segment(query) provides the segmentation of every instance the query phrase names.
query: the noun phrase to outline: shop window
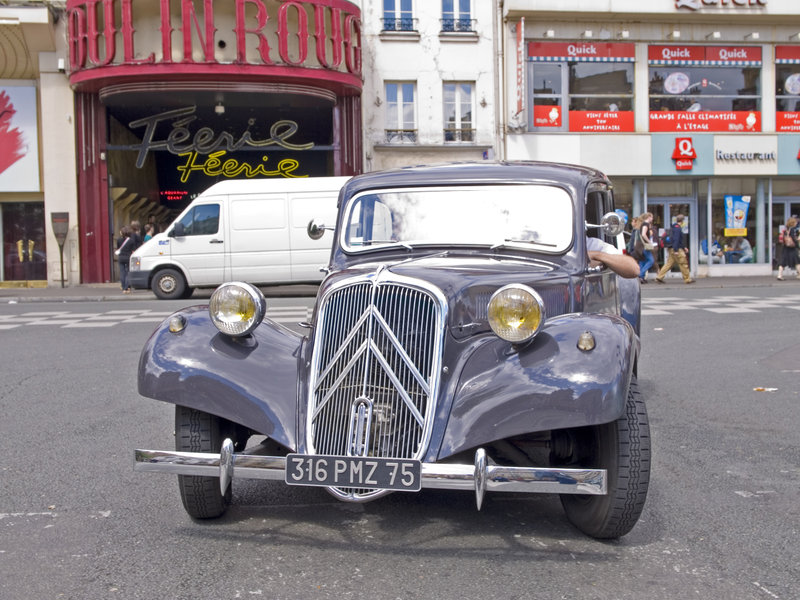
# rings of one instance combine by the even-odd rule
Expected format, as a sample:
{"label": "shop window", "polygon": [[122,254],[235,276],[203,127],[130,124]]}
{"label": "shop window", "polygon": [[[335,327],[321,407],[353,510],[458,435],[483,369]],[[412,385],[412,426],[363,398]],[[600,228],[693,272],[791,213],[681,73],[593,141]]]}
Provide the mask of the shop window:
{"label": "shop window", "polygon": [[651,132],[761,132],[761,47],[650,46],[649,51],[649,103]]}
{"label": "shop window", "polygon": [[386,141],[390,143],[417,143],[417,136],[415,110],[415,84],[411,82],[387,82],[385,87],[386,91]]}
{"label": "shop window", "polygon": [[473,31],[473,22],[471,18],[470,4],[470,0],[442,0],[442,32],[469,32]]}
{"label": "shop window", "polygon": [[606,43],[561,43],[531,42],[528,46],[528,85],[532,98],[529,120],[532,130],[543,131],[600,132],[623,132],[634,131],[633,92],[634,68],[634,49],[632,44]]}
{"label": "shop window", "polygon": [[475,132],[473,119],[474,109],[474,84],[465,82],[443,84],[444,121],[444,142],[474,142]]}
{"label": "shop window", "polygon": [[399,31],[408,32],[416,30],[415,21],[413,17],[412,0],[383,0],[383,31]]}
{"label": "shop window", "polygon": [[776,132],[800,132],[800,46],[776,46],[775,50],[776,64]]}

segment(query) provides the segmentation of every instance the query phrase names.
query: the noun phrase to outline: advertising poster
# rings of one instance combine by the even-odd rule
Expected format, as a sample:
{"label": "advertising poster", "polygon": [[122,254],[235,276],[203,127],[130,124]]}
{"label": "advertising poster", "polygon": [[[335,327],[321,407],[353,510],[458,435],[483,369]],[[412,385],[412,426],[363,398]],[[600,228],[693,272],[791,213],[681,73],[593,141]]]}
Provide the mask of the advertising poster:
{"label": "advertising poster", "polygon": [[[654,132],[758,132],[762,130],[761,114],[760,110],[713,110],[704,105],[706,98],[713,98],[715,94],[726,94],[724,77],[716,82],[711,74],[714,67],[753,67],[762,65],[761,47],[747,46],[690,46],[654,45],[648,47],[648,63],[652,66],[662,67],[666,74],[660,94],[665,97],[674,97],[691,103],[682,110],[651,110],[649,117],[649,131]],[[703,67],[702,72],[695,67]]]}
{"label": "advertising poster", "polygon": [[726,195],[724,199],[725,214],[726,226],[724,232],[724,237],[738,237],[747,235],[747,216],[751,198],[750,196]]}
{"label": "advertising poster", "polygon": [[0,87],[0,192],[40,192],[39,177],[37,115],[37,105],[36,90],[33,86],[23,87]]}

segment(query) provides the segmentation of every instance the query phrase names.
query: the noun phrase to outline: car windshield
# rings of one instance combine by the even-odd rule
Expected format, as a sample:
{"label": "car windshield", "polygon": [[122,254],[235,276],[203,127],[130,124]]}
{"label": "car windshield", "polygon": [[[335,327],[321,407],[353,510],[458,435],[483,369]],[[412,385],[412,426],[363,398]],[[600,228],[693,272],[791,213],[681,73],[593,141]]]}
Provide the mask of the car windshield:
{"label": "car windshield", "polygon": [[566,190],[556,186],[540,184],[407,188],[364,193],[353,198],[348,205],[342,241],[345,249],[355,251],[390,245],[412,247],[416,245],[485,245],[490,247],[517,245],[541,252],[560,253],[568,249],[572,241],[574,227],[572,201]]}

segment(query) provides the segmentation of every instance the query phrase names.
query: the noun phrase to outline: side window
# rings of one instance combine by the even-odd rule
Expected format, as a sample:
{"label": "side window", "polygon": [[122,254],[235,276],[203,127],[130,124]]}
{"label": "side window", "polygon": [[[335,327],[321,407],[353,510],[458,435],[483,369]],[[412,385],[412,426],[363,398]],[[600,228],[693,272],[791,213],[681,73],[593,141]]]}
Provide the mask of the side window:
{"label": "side window", "polygon": [[208,235],[218,233],[220,206],[217,204],[204,205],[196,206],[182,218],[179,222],[182,227],[181,235],[187,236],[198,235]]}

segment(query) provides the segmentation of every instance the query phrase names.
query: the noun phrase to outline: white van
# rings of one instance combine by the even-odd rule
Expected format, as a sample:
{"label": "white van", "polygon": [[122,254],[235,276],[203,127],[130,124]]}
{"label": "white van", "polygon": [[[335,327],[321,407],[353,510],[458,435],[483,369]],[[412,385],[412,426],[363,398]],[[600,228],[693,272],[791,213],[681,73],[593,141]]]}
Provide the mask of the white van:
{"label": "white van", "polygon": [[166,230],[146,242],[131,255],[129,281],[134,289],[151,289],[159,299],[187,298],[196,287],[215,287],[224,282],[235,280],[256,284],[303,283],[319,282],[323,277],[321,270],[328,263],[333,238],[329,235],[313,241],[307,234],[307,226],[311,220],[331,226],[335,224],[339,191],[349,177],[320,177],[287,179],[231,180],[217,183],[197,197]]}

